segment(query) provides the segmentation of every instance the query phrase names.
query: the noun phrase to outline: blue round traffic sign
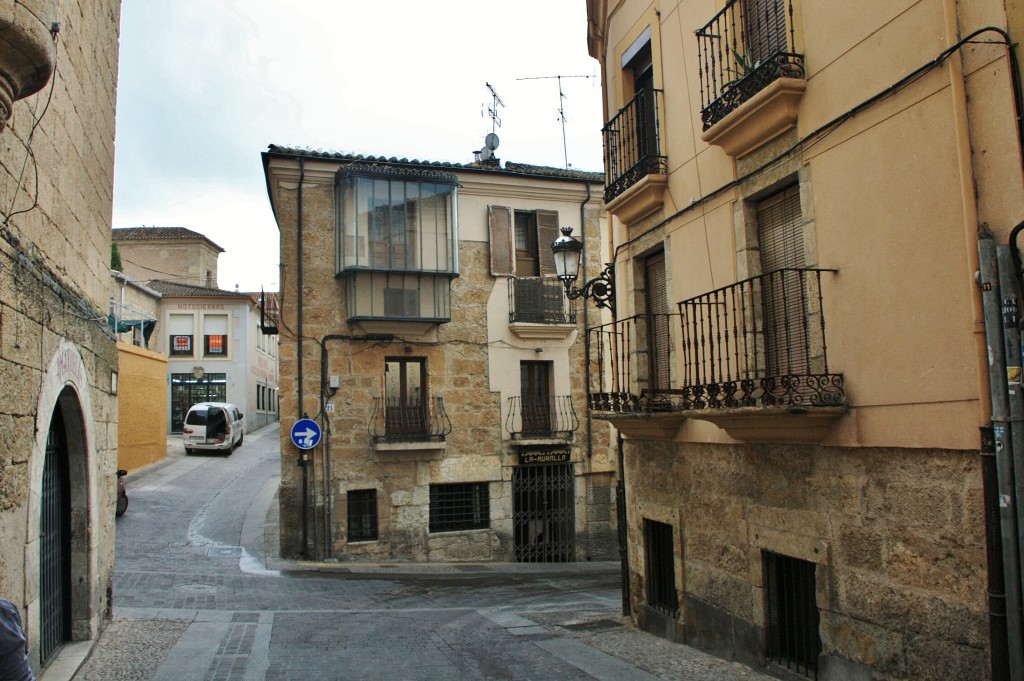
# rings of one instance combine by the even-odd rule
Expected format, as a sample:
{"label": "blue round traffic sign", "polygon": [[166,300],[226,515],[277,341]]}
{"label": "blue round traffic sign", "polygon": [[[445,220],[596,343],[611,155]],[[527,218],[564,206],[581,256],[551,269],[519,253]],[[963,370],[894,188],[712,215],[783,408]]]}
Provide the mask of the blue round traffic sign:
{"label": "blue round traffic sign", "polygon": [[321,436],[321,430],[319,425],[311,419],[304,418],[297,421],[293,426],[291,430],[291,440],[298,448],[306,450],[314,448],[319,443]]}

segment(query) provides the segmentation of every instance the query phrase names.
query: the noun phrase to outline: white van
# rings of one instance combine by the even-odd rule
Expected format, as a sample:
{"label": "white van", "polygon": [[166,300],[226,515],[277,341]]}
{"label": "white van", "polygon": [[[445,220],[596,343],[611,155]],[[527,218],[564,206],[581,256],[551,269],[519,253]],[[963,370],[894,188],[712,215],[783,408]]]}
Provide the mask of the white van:
{"label": "white van", "polygon": [[192,405],[186,416],[183,428],[183,442],[186,455],[202,450],[224,451],[230,454],[234,447],[242,444],[244,435],[244,416],[234,404],[221,402],[205,402]]}

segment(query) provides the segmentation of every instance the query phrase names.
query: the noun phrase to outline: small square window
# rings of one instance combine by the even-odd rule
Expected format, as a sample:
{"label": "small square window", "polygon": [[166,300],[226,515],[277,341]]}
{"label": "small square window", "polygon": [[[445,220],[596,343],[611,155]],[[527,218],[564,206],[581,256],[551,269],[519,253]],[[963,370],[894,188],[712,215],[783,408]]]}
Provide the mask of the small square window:
{"label": "small square window", "polygon": [[206,356],[226,356],[227,344],[227,335],[206,335],[204,338],[204,352]]}
{"label": "small square window", "polygon": [[489,497],[488,482],[476,483],[444,484],[430,485],[429,531],[433,533],[437,532],[460,531],[478,529],[485,529],[489,527]]}
{"label": "small square window", "polygon": [[350,490],[347,494],[348,522],[348,542],[367,541],[374,541],[378,539],[378,527],[376,489],[367,490]]}
{"label": "small square window", "polygon": [[193,335],[172,335],[170,338],[170,354],[173,356],[193,356]]}

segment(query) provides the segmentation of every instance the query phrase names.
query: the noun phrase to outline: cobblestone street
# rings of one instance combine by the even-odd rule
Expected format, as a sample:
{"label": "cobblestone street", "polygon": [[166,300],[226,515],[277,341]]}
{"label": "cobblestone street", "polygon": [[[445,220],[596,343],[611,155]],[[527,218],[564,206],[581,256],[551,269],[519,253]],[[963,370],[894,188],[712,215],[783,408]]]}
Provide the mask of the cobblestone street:
{"label": "cobblestone street", "polygon": [[277,427],[253,433],[231,457],[184,456],[171,440],[168,461],[129,477],[130,510],[118,522],[117,563],[114,590],[114,619],[74,678],[80,681],[204,681],[307,680],[561,679],[622,681],[652,679],[698,679],[714,681],[768,678],[744,666],[715,658],[636,630],[622,614],[617,563],[542,564],[369,565],[285,562],[276,557],[276,484],[279,471]]}

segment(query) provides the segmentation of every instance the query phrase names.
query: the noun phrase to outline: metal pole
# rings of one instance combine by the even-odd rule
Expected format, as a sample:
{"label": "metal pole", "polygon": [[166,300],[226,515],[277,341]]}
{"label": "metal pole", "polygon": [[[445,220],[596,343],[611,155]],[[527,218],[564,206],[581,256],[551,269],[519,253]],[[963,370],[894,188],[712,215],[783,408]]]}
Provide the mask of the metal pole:
{"label": "metal pole", "polygon": [[988,595],[990,650],[990,672],[992,681],[1009,681],[1006,606],[1003,565],[1003,551],[1000,530],[1000,511],[998,489],[998,476],[996,468],[996,448],[993,429],[991,425],[981,428],[981,464],[983,483],[986,539],[986,560],[988,571]]}
{"label": "metal pole", "polygon": [[995,441],[1000,502],[1000,520],[1005,581],[1008,638],[1010,643],[1009,657],[1010,677],[1014,681],[1024,681],[1024,650],[1022,644],[1019,538],[1018,534],[1011,436],[1009,425],[1009,404],[1007,383],[996,244],[991,231],[983,230],[978,234],[979,262],[979,284],[981,288],[989,363],[989,381],[992,405],[992,420]]}
{"label": "metal pole", "polygon": [[623,442],[622,434],[617,434],[617,449],[618,479],[616,487],[616,506],[618,530],[622,603],[622,616],[629,616],[631,612],[631,601],[628,556],[628,536],[625,477]]}

